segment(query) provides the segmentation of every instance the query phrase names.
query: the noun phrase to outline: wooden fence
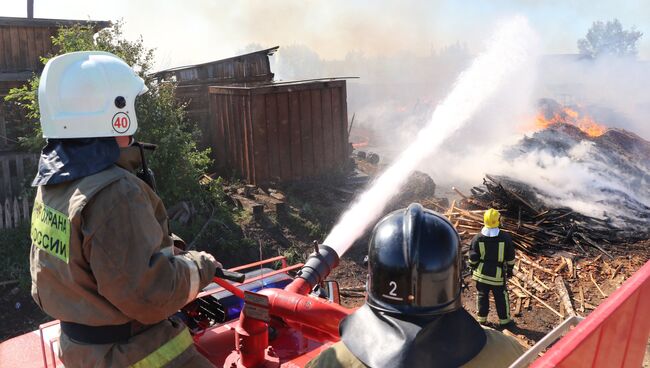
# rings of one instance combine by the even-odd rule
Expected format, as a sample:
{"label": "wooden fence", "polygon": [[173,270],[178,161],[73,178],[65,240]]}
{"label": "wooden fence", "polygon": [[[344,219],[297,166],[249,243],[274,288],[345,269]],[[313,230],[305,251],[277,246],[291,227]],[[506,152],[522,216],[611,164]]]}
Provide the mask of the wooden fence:
{"label": "wooden fence", "polygon": [[12,199],[6,198],[3,206],[0,202],[0,229],[9,229],[18,227],[21,224],[30,221],[31,206],[26,197],[20,198],[15,197]]}
{"label": "wooden fence", "polygon": [[12,199],[21,195],[26,180],[32,180],[37,163],[38,155],[29,153],[11,152],[0,152],[0,205],[7,199]]}

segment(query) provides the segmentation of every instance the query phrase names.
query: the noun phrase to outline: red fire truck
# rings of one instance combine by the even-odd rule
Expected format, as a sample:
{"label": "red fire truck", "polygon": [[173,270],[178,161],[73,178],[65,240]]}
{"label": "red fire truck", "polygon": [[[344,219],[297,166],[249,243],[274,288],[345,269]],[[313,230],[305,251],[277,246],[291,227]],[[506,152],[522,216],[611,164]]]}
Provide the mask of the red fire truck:
{"label": "red fire truck", "polygon": [[[310,360],[339,339],[339,321],[354,310],[340,306],[337,283],[324,281],[338,262],[338,256],[321,246],[304,264],[288,265],[285,257],[277,257],[234,268],[215,278],[215,282],[179,313],[191,330],[196,348],[218,367],[302,367]],[[650,330],[650,262],[648,262],[584,320],[576,317],[567,320],[543,338],[510,367],[640,367],[646,352]],[[0,344],[0,362],[2,367],[62,367],[57,357],[59,326],[58,320],[41,325],[38,330],[14,338]],[[539,353],[553,343],[557,342],[540,357]]]}

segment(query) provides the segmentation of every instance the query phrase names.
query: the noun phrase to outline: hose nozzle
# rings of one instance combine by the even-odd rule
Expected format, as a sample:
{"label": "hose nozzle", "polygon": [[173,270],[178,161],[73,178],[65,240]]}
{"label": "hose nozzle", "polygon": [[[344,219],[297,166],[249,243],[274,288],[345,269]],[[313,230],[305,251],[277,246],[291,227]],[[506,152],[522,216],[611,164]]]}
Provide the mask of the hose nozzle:
{"label": "hose nozzle", "polygon": [[295,280],[284,289],[286,290],[294,292],[305,296],[308,293],[317,285],[327,277],[330,273],[339,263],[339,257],[335,250],[328,246],[322,244],[318,246],[318,251],[311,254],[304,265],[299,271]]}

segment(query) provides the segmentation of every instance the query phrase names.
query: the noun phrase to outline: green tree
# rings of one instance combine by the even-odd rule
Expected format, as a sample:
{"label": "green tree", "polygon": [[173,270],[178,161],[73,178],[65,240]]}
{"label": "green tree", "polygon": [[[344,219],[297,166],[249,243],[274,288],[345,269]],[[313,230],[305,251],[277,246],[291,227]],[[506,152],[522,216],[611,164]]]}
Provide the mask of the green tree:
{"label": "green tree", "polygon": [[605,22],[599,21],[594,22],[588,31],[586,37],[579,40],[577,44],[580,54],[586,57],[593,58],[603,55],[628,56],[636,56],[638,52],[637,47],[637,43],[643,34],[634,27],[629,30],[624,30],[619,20],[614,18],[614,20]]}
{"label": "green tree", "polygon": [[[144,79],[150,91],[136,99],[136,111],[139,127],[136,137],[139,141],[155,143],[160,146],[150,157],[149,163],[152,169],[156,173],[160,195],[167,204],[173,204],[182,200],[192,200],[201,203],[197,198],[202,194],[197,180],[210,164],[209,150],[199,150],[196,145],[200,133],[196,124],[187,120],[183,106],[177,103],[174,97],[175,84],[169,83],[159,83],[148,76],[153,65],[154,51],[144,46],[142,38],[132,41],[124,39],[121,22],[116,22],[112,26],[97,33],[91,27],[77,26],[61,29],[52,40],[59,54],[77,51],[97,50],[110,52],[122,58]],[[32,124],[22,129],[23,136],[18,138],[22,146],[29,151],[38,152],[44,144],[40,130],[37,94],[39,80],[38,76],[34,76],[26,85],[11,90],[6,98],[7,101],[13,103],[23,110],[25,115]],[[44,64],[55,55],[48,55],[41,58]]]}

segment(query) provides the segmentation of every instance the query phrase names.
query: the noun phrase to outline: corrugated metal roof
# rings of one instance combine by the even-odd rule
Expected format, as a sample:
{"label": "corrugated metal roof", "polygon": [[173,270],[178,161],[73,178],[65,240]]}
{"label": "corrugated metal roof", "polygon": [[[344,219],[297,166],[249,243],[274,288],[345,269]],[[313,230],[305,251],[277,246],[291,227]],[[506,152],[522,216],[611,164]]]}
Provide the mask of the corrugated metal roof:
{"label": "corrugated metal roof", "polygon": [[270,56],[274,54],[279,48],[279,45],[274,47],[270,48],[249,53],[235,56],[223,59],[221,59],[204,63],[176,67],[163,70],[153,73],[154,77],[165,73],[178,71],[188,69],[206,66],[219,63],[226,62],[240,58],[256,54],[264,54]]}

